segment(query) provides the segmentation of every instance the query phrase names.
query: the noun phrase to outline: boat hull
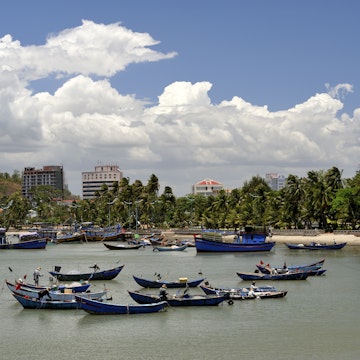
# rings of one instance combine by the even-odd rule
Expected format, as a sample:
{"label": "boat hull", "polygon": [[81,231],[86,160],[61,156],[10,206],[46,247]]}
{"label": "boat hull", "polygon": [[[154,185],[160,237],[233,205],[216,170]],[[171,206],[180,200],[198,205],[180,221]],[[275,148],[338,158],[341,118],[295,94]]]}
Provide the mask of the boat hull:
{"label": "boat hull", "polygon": [[250,300],[259,299],[282,298],[287,295],[287,291],[279,291],[272,287],[266,287],[254,289],[254,294],[250,293],[250,288],[239,288],[235,289],[225,288],[211,288],[203,286],[199,286],[204,292],[204,293],[209,295],[212,294],[222,295],[227,294],[229,297],[229,299],[236,300]]}
{"label": "boat hull", "polygon": [[273,273],[275,269],[277,273],[279,273],[289,271],[305,271],[320,270],[323,265],[325,261],[324,257],[323,259],[320,260],[316,262],[310,264],[306,264],[290,266],[286,266],[286,264],[285,263],[283,267],[277,266],[279,267],[270,267],[269,264],[265,264],[261,261],[260,263],[256,264],[256,266],[261,273],[268,274]]}
{"label": "boat hull", "polygon": [[[75,301],[75,293],[71,293],[63,292],[59,290],[50,290],[49,293],[50,296],[46,295],[42,297],[39,296],[39,292],[42,290],[38,290],[22,287],[19,283],[18,285],[12,284],[7,281],[6,282],[9,290],[14,293],[31,298],[44,298],[45,300],[68,301]],[[78,294],[83,294],[87,297],[91,299],[100,299],[104,298],[107,294],[108,290],[93,293],[92,292],[80,293]]]}
{"label": "boat hull", "polygon": [[[70,290],[74,293],[78,293],[85,292],[88,290],[91,285],[90,283],[86,283],[84,284],[74,285],[68,284],[70,285],[59,285],[55,288],[61,291]],[[54,288],[51,286],[37,286],[33,284],[23,283],[21,283],[21,287],[30,289],[35,290],[43,290],[49,288],[47,287]]]}
{"label": "boat hull", "polygon": [[[188,296],[186,295],[183,297],[178,296],[174,297],[168,297],[167,302],[171,307],[186,306],[214,306],[218,305],[229,298],[227,294],[221,295],[214,294],[216,295],[200,295]],[[156,295],[150,294],[144,294],[139,292],[127,291],[133,300],[140,304],[147,304],[156,303],[161,301],[160,297]]]}
{"label": "boat hull", "polygon": [[252,243],[226,243],[226,242],[210,240],[202,238],[196,237],[195,240],[195,244],[197,252],[252,252],[271,251],[275,244],[275,242]]}
{"label": "boat hull", "polygon": [[40,300],[37,298],[29,298],[31,297],[21,295],[13,292],[12,294],[17,301],[26,309],[54,309],[63,310],[76,309],[79,307],[77,302],[75,301],[49,301],[44,299]]}
{"label": "boat hull", "polygon": [[306,280],[309,275],[308,272],[298,272],[282,274],[269,274],[253,273],[249,273],[237,272],[237,275],[243,280],[248,281],[269,280]]}
{"label": "boat hull", "polygon": [[90,314],[99,315],[117,315],[140,314],[153,313],[161,311],[165,309],[169,305],[165,301],[153,304],[137,305],[127,305],[111,304],[88,299],[84,297],[76,296],[76,300],[80,308]]}
{"label": "boat hull", "polygon": [[121,271],[123,269],[124,265],[108,270],[94,272],[90,273],[61,273],[57,271],[50,271],[49,273],[53,276],[59,281],[72,281],[105,280],[111,280],[115,278]]}
{"label": "boat hull", "polygon": [[206,279],[202,278],[194,280],[187,280],[183,281],[181,280],[170,282],[169,281],[151,280],[144,279],[139,277],[133,276],[133,277],[137,284],[145,288],[159,288],[163,286],[161,285],[166,285],[167,288],[179,288],[192,287],[196,287],[202,282]]}
{"label": "boat hull", "polygon": [[348,243],[344,242],[343,243],[333,244],[317,244],[319,243],[311,244],[297,244],[285,243],[285,244],[289,249],[296,250],[335,250],[342,249]]}
{"label": "boat hull", "polygon": [[17,243],[10,243],[0,244],[0,250],[3,249],[18,249],[22,250],[27,249],[25,250],[34,249],[45,249],[47,244],[47,239],[38,239],[36,240],[30,240]]}
{"label": "boat hull", "polygon": [[142,247],[144,246],[141,244],[133,244],[135,245],[127,244],[111,244],[103,243],[105,247],[109,249],[110,250],[136,250]]}
{"label": "boat hull", "polygon": [[185,245],[177,246],[154,246],[153,251],[167,252],[176,251],[182,251],[186,249],[187,247],[186,243]]}

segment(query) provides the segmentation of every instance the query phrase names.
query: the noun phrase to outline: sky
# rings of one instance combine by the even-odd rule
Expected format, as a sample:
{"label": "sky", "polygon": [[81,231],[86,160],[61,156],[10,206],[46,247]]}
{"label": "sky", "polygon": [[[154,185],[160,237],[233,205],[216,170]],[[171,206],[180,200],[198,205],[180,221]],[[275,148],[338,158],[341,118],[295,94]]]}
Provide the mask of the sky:
{"label": "sky", "polygon": [[268,173],[306,177],[309,171],[339,168],[344,178],[353,177],[360,166],[360,1],[308,0],[299,1],[241,0],[173,0],[43,1],[14,0],[2,4],[0,14],[0,172],[22,172],[26,166],[40,169],[46,165],[63,165],[66,181],[72,194],[81,195],[81,171],[94,171],[95,165],[117,165],[130,181],[141,180],[145,186],[153,173],[159,178],[160,194],[169,185],[177,197],[191,193],[192,185],[204,179],[212,179],[223,183],[225,189],[239,188],[254,176],[264,177]]}

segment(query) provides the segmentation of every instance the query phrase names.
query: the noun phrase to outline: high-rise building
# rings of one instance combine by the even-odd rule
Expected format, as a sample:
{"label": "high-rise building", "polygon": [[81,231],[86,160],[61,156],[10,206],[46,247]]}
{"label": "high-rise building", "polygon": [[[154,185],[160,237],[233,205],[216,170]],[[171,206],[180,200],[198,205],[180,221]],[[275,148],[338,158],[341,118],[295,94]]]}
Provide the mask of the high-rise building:
{"label": "high-rise building", "polygon": [[22,174],[22,195],[30,199],[32,198],[32,188],[43,185],[46,186],[50,186],[57,190],[59,190],[61,194],[60,196],[63,197],[64,193],[64,172],[62,166],[55,166],[50,165],[42,167],[44,169],[36,169],[33,167],[26,167]]}
{"label": "high-rise building", "polygon": [[205,179],[193,185],[192,193],[195,194],[199,194],[207,196],[211,195],[215,195],[221,190],[223,190],[223,184],[217,181],[210,179]]}
{"label": "high-rise building", "polygon": [[114,182],[120,182],[123,177],[123,175],[121,171],[117,165],[98,165],[94,167],[96,171],[82,172],[82,195],[83,199],[90,199],[95,197],[95,193],[101,190],[102,185],[107,185],[109,189],[113,189]]}
{"label": "high-rise building", "polygon": [[276,173],[267,173],[265,179],[266,182],[272,190],[280,190],[285,187],[286,183],[286,179],[287,179],[284,175],[280,175]]}

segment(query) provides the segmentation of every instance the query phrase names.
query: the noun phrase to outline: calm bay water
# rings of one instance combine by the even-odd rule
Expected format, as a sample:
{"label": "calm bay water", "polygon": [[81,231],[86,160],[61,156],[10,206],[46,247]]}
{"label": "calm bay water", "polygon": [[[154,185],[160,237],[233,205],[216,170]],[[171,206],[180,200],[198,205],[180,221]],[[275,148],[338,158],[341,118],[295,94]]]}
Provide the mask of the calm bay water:
{"label": "calm bay water", "polygon": [[[101,243],[49,245],[45,251],[14,250],[0,251],[0,277],[2,284],[0,291],[1,346],[3,359],[110,359],[238,359],[242,358],[261,359],[322,359],[331,360],[360,358],[359,330],[360,326],[360,286],[360,248],[348,246],[339,251],[306,252],[289,250],[282,244],[277,244],[274,250],[269,253],[235,254],[197,254],[195,248],[189,248],[183,252],[153,252],[151,248],[129,251],[108,251]],[[236,302],[232,305],[224,304],[216,307],[170,308],[166,312],[154,314],[122,316],[91,316],[80,310],[57,311],[51,310],[24,310],[12,297],[4,282],[5,279],[14,280],[27,274],[28,281],[32,281],[32,271],[40,265],[44,275],[41,279],[44,284],[49,280],[48,272],[58,265],[65,271],[73,270],[88,271],[90,266],[96,263],[103,269],[112,267],[118,264],[126,264],[117,279],[106,282],[93,282],[93,291],[102,289],[106,285],[111,291],[113,303],[133,303],[126,290],[140,289],[131,276],[136,274],[151,279],[156,272],[168,280],[174,280],[180,277],[198,278],[201,271],[214,286],[249,286],[236,275],[236,271],[254,271],[256,262],[261,259],[274,265],[280,265],[286,260],[288,265],[312,262],[326,256],[324,268],[328,269],[325,277],[310,277],[305,281],[270,282],[280,289],[287,289],[289,294],[283,299],[273,299]],[[258,281],[257,285],[270,283]],[[195,288],[192,293],[200,291]]]}

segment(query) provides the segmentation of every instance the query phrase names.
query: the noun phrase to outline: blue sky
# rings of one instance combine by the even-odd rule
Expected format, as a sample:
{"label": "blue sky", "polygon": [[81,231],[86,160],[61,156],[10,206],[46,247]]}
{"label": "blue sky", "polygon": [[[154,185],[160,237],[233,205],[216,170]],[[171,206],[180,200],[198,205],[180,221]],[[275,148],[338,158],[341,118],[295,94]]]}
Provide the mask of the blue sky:
{"label": "blue sky", "polygon": [[212,178],[222,182],[226,188],[238,187],[255,175],[264,176],[268,172],[306,176],[308,170],[319,170],[337,166],[345,177],[352,177],[359,168],[360,142],[360,122],[359,99],[360,77],[358,1],[225,1],[88,1],[15,1],[2,4],[0,15],[0,124],[1,172],[22,171],[25,166],[63,165],[70,190],[76,194],[81,194],[81,171],[91,171],[98,162],[117,164],[131,181],[139,179],[146,183],[152,173],[158,175],[162,187],[171,186],[176,195],[181,196],[191,192],[191,185],[205,178]]}

